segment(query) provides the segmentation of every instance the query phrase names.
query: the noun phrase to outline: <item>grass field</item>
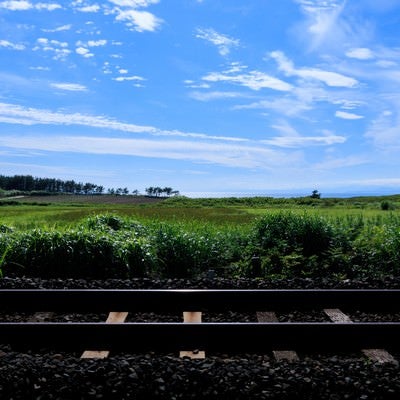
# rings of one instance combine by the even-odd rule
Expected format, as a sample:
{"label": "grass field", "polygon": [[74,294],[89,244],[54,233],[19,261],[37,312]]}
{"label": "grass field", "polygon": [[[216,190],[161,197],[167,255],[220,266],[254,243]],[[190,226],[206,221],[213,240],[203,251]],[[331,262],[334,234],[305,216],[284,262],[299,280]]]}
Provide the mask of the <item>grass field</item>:
{"label": "grass field", "polygon": [[[329,199],[318,200],[306,198],[290,199],[257,198],[245,199],[189,199],[185,198],[153,199],[128,196],[47,196],[38,198],[26,197],[0,200],[0,274],[11,274],[46,277],[130,278],[138,276],[193,277],[212,269],[222,271],[230,276],[293,277],[335,276],[339,279],[400,273],[400,218],[399,195],[386,198]],[[259,258],[258,270],[254,271],[253,258]]]}
{"label": "grass field", "polygon": [[[345,199],[330,199],[312,200],[305,198],[284,199],[266,198],[243,198],[198,199],[176,198],[165,199],[136,196],[77,196],[69,195],[67,196],[37,196],[0,199],[0,224],[9,225],[19,229],[31,229],[37,227],[62,228],[71,226],[83,218],[95,214],[113,213],[145,221],[155,220],[164,221],[198,221],[212,223],[219,225],[230,224],[247,224],[268,213],[278,212],[285,210],[301,214],[305,212],[332,218],[359,215],[366,217],[384,216],[389,212],[396,214],[400,212],[400,196],[372,197]],[[382,210],[382,205],[385,201],[389,206],[389,210]]]}

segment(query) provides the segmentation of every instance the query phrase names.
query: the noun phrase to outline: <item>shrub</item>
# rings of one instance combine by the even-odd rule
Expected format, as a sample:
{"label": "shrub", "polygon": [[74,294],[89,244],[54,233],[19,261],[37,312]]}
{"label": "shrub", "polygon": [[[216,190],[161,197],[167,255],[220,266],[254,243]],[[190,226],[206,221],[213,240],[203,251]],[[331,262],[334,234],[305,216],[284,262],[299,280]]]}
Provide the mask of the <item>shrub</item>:
{"label": "shrub", "polygon": [[136,275],[142,275],[143,271],[151,269],[152,258],[145,243],[137,239],[126,240],[126,238],[119,240],[110,234],[85,231],[76,231],[72,230],[65,232],[36,230],[13,235],[7,239],[8,246],[0,246],[9,248],[4,261],[3,271],[7,273],[25,274],[31,276],[39,276],[43,278],[79,278],[83,277],[90,278],[125,278]]}
{"label": "shrub", "polygon": [[385,200],[383,201],[382,201],[380,205],[381,209],[382,210],[384,211],[393,210],[395,209],[394,205],[390,202],[386,200]]}
{"label": "shrub", "polygon": [[320,217],[312,215],[299,215],[288,212],[287,214],[282,212],[275,214],[268,214],[257,221],[255,228],[255,238],[257,243],[264,251],[273,248],[277,248],[287,254],[292,252],[298,250],[305,256],[318,255],[323,253],[330,249],[334,238],[334,232],[332,226],[324,219]]}

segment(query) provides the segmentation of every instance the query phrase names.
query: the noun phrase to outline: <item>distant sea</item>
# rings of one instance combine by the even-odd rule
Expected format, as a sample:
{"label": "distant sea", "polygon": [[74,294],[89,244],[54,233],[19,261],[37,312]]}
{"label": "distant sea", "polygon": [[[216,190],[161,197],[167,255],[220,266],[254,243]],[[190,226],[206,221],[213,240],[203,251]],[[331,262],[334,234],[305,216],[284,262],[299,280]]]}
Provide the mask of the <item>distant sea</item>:
{"label": "distant sea", "polygon": [[[275,191],[267,192],[269,191],[235,192],[181,192],[181,195],[191,198],[214,198],[235,197],[239,198],[248,197],[263,197],[286,198],[310,196],[313,190],[308,191]],[[400,188],[397,190],[393,189],[384,189],[380,190],[375,188],[372,190],[359,191],[327,192],[319,191],[321,198],[345,198],[365,196],[380,196],[400,194]]]}

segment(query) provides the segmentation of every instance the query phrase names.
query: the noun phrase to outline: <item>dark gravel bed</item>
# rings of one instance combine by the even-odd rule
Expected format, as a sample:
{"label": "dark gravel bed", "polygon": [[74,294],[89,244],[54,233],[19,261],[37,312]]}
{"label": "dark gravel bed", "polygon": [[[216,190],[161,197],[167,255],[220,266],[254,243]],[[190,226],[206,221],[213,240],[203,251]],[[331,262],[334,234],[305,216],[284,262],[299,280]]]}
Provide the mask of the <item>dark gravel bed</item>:
{"label": "dark gravel bed", "polygon": [[[271,354],[210,354],[203,360],[180,359],[174,354],[144,354],[112,353],[109,358],[100,360],[79,359],[80,353],[62,353],[44,349],[37,352],[18,352],[3,345],[0,349],[0,399],[231,399],[400,399],[400,371],[398,366],[390,364],[381,365],[370,361],[360,353],[348,354],[300,354],[300,361],[291,362],[275,361]],[[98,281],[94,280],[47,280],[7,277],[0,280],[0,289],[24,288],[39,289],[97,288],[114,289],[186,288],[254,289],[285,288],[400,288],[400,278],[390,277],[352,281],[297,279],[283,281],[238,279],[156,280],[146,279]],[[277,313],[278,321],[329,321],[321,309],[306,313],[295,311],[288,313]],[[255,313],[203,313],[203,321],[227,321],[252,322],[257,320]],[[182,321],[182,314],[129,313],[128,322],[162,321]],[[107,314],[53,314],[50,321],[104,321]],[[375,320],[393,320],[400,317],[400,313],[379,315],[354,312],[350,316],[354,321]],[[25,321],[32,318],[32,314],[23,313],[13,314],[0,313],[0,321],[13,320]],[[400,359],[400,354],[394,354],[395,358]]]}
{"label": "dark gravel bed", "polygon": [[400,276],[388,276],[380,278],[369,278],[354,280],[347,279],[341,280],[326,278],[311,279],[307,278],[302,279],[300,278],[280,280],[240,278],[236,279],[219,278],[213,279],[202,278],[190,279],[152,279],[148,278],[127,280],[109,279],[104,281],[96,280],[74,279],[51,279],[45,280],[38,278],[5,277],[0,280],[0,289],[8,289],[19,288],[32,289],[36,288],[45,289],[78,289],[82,288],[93,289],[99,288],[110,289],[176,289],[193,288],[204,289],[208,288],[223,289],[309,289],[320,288],[331,289],[335,288],[340,289],[374,288],[381,289],[400,289]]}
{"label": "dark gravel bed", "polygon": [[335,357],[315,359],[305,359],[295,363],[278,362],[267,360],[261,356],[233,357],[226,359],[211,356],[203,360],[180,359],[172,356],[147,354],[143,355],[123,354],[100,360],[83,360],[63,354],[30,354],[8,353],[0,358],[0,399],[184,399],[372,399],[398,399],[400,395],[400,377],[398,368],[390,365],[381,366],[358,360],[345,360]]}
{"label": "dark gravel bed", "polygon": [[[352,321],[357,322],[371,322],[375,321],[386,322],[400,322],[400,312],[396,313],[370,313],[366,312],[354,311],[355,312],[348,313],[348,314]],[[399,307],[400,309],[400,304]]]}

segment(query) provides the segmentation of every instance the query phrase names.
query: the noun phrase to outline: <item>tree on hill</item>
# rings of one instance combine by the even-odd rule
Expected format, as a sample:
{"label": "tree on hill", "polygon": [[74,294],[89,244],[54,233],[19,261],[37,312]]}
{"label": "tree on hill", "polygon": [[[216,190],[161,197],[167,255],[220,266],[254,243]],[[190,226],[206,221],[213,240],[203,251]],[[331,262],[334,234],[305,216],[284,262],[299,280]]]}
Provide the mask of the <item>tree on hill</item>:
{"label": "tree on hill", "polygon": [[321,198],[321,194],[317,191],[319,190],[313,190],[311,195],[310,197],[314,199],[319,199]]}

